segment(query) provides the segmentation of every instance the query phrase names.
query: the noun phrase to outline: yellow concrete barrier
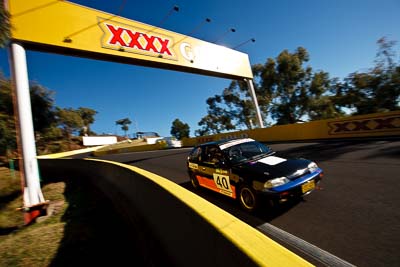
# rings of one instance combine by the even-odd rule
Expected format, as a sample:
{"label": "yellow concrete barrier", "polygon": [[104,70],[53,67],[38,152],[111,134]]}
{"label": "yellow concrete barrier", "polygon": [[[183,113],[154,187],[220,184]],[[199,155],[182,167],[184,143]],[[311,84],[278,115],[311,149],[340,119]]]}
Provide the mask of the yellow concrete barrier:
{"label": "yellow concrete barrier", "polygon": [[117,147],[112,146],[112,145],[108,146],[104,146],[94,151],[93,150],[93,155],[97,156],[101,156],[111,154],[123,153],[134,152],[147,151],[158,150],[167,148],[167,144],[165,143],[161,142],[159,143],[147,145],[127,144],[122,144]]}
{"label": "yellow concrete barrier", "polygon": [[285,141],[317,140],[324,139],[354,138],[377,137],[400,136],[400,111],[393,111],[391,112],[379,113],[364,115],[344,117],[343,118],[323,120],[295,124],[275,126],[267,128],[240,131],[193,138],[184,138],[182,141],[183,146],[191,146],[202,143],[223,139],[227,139],[243,137],[250,137],[262,142]]}
{"label": "yellow concrete barrier", "polygon": [[300,266],[313,266],[312,264],[272,240],[254,228],[209,202],[165,178],[133,166],[103,160],[85,159],[39,159],[40,171],[48,182],[52,179],[86,179],[107,196],[115,206],[118,213],[130,223],[137,239],[131,241],[137,245],[128,244],[133,250],[138,249],[146,255],[148,259],[156,261],[166,266],[239,266],[268,266],[273,267]]}

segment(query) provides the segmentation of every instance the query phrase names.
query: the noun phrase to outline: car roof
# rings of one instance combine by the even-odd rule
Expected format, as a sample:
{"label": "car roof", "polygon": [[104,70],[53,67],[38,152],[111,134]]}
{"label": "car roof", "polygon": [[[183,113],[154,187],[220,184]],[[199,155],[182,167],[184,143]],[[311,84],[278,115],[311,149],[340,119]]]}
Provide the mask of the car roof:
{"label": "car roof", "polygon": [[237,138],[235,139],[225,139],[214,141],[209,142],[197,145],[196,147],[203,146],[216,145],[222,147],[220,146],[229,145],[227,146],[238,144],[236,143],[241,143],[254,141],[256,141],[250,138]]}

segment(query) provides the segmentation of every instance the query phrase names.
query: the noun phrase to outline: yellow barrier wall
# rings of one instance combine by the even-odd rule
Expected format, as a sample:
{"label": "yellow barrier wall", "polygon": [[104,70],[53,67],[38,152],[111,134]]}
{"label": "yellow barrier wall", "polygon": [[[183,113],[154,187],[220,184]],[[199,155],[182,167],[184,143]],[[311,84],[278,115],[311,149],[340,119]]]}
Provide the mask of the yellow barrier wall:
{"label": "yellow barrier wall", "polygon": [[134,152],[145,151],[158,150],[167,148],[167,145],[164,143],[155,143],[157,144],[143,145],[138,145],[134,144],[132,145],[128,144],[124,144],[117,146],[119,147],[114,147],[113,145],[107,146],[102,147],[94,151],[93,150],[93,155],[97,156],[101,156],[110,154],[123,153]]}
{"label": "yellow barrier wall", "polygon": [[280,141],[318,140],[321,139],[356,138],[392,136],[400,136],[400,111],[393,111],[391,112],[379,113],[347,117],[336,119],[322,120],[296,124],[274,126],[267,128],[240,131],[193,138],[186,138],[182,140],[183,146],[191,146],[202,143],[223,139],[227,139],[243,137],[249,137],[263,142]]}
{"label": "yellow barrier wall", "polygon": [[134,249],[139,248],[149,260],[169,266],[250,266],[313,266],[310,263],[288,250],[250,226],[209,202],[167,179],[136,167],[119,163],[89,159],[40,159],[39,163],[42,175],[47,179],[88,179],[111,200],[122,217],[132,224],[132,228],[136,231],[137,240],[133,240],[138,246],[127,244]]}

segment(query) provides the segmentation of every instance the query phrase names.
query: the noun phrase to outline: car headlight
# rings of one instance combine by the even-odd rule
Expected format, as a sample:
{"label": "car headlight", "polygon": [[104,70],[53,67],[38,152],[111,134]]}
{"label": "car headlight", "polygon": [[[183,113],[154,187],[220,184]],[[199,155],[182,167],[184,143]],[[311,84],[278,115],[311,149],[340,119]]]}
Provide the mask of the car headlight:
{"label": "car headlight", "polygon": [[311,162],[308,166],[309,171],[312,172],[316,171],[318,168],[317,164],[315,162]]}
{"label": "car headlight", "polygon": [[268,188],[267,189],[279,186],[285,184],[289,182],[289,181],[290,180],[285,177],[280,177],[278,178],[272,179],[268,181],[264,184],[264,188]]}

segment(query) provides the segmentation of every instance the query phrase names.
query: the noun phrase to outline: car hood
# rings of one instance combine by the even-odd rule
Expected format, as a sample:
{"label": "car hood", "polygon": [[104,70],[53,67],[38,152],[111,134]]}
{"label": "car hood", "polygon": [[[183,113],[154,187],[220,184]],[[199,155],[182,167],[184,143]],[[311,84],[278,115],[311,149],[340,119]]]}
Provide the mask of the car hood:
{"label": "car hood", "polygon": [[269,156],[253,161],[246,162],[239,165],[233,167],[233,171],[240,175],[247,176],[251,175],[252,179],[259,180],[267,180],[275,178],[284,176],[290,179],[294,179],[308,172],[308,165],[312,161],[304,159],[287,159],[275,156]]}

